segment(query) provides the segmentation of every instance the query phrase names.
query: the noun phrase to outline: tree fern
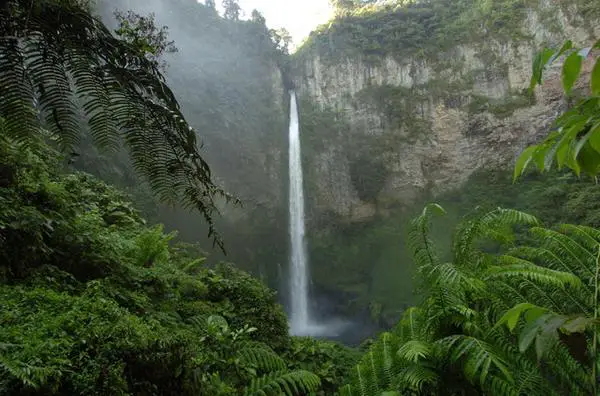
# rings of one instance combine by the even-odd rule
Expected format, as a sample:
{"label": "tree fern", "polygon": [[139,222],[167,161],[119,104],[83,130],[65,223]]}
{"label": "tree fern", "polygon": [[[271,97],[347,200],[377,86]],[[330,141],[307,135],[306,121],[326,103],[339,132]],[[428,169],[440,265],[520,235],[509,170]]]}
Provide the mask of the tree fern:
{"label": "tree fern", "polygon": [[[570,254],[558,240],[549,237],[541,246],[520,246],[509,250],[508,254],[514,257],[524,259],[531,262],[543,263],[545,267],[555,270],[578,275],[587,273],[589,276],[589,271],[583,270],[580,266],[575,266]],[[541,234],[547,230],[542,231],[538,229],[537,233]]]}
{"label": "tree fern", "polygon": [[[476,213],[457,229],[453,243],[453,262],[440,264],[427,234],[431,215],[428,207],[415,219],[408,242],[413,250],[423,285],[423,300],[420,305],[406,310],[390,335],[395,351],[385,376],[381,374],[385,355],[381,338],[374,343],[356,368],[352,382],[339,391],[344,395],[379,395],[383,392],[418,395],[433,394],[555,395],[566,394],[590,394],[594,387],[590,374],[590,355],[594,356],[597,323],[596,306],[599,232],[593,229],[563,224],[556,229],[541,228],[535,217],[516,211],[497,209],[487,214]],[[486,253],[478,248],[477,241],[483,238],[496,240],[503,254]],[[526,245],[513,247],[522,241],[516,237],[515,225],[532,228]]]}
{"label": "tree fern", "polygon": [[261,343],[247,343],[239,347],[238,355],[242,364],[248,366],[252,367],[261,372],[274,372],[283,370],[287,367],[285,361],[281,358],[269,347]]}
{"label": "tree fern", "polygon": [[415,364],[404,367],[400,372],[396,380],[394,381],[393,386],[398,388],[410,394],[421,393],[428,394],[425,390],[427,388],[431,388],[435,389],[440,379],[439,373],[432,367],[428,367],[426,363],[421,364]]}
{"label": "tree fern", "polygon": [[557,256],[570,263],[570,268],[573,273],[583,278],[589,278],[594,276],[594,267],[592,263],[596,258],[593,253],[584,248],[572,239],[563,234],[554,230],[535,227],[531,229],[532,234],[538,238],[542,242],[541,246],[551,251]]}
{"label": "tree fern", "polygon": [[480,239],[490,239],[502,243],[511,242],[514,236],[513,227],[520,225],[528,226],[540,224],[535,217],[520,211],[510,209],[498,208],[485,214],[477,214],[471,219],[466,220],[459,225],[454,235],[453,250],[455,263],[469,264],[472,267],[478,260],[473,259],[472,253],[480,253],[476,250],[475,242]]}
{"label": "tree fern", "polygon": [[560,224],[557,228],[559,232],[571,236],[571,238],[576,238],[579,242],[583,246],[590,251],[595,251],[600,243],[600,230],[597,230],[591,227],[579,225],[565,224]]}
{"label": "tree fern", "polygon": [[414,259],[420,267],[428,267],[437,264],[437,254],[433,244],[428,234],[430,225],[431,218],[434,214],[439,215],[443,215],[445,212],[442,207],[436,204],[430,204],[425,207],[420,216],[416,217],[411,223],[412,226],[408,236],[408,245],[412,250]]}
{"label": "tree fern", "polygon": [[123,142],[129,151],[134,167],[148,180],[151,187],[164,202],[182,202],[185,207],[198,209],[209,225],[209,234],[222,248],[222,242],[215,232],[212,216],[217,212],[214,199],[218,196],[232,199],[214,183],[209,167],[199,154],[196,134],[186,121],[157,64],[148,59],[135,46],[117,38],[97,19],[75,0],[39,0],[34,2],[27,0],[8,0],[0,9],[0,117],[5,118],[5,130],[8,135],[21,141],[39,133],[40,117],[45,126],[64,148],[71,148],[77,145],[80,137],[80,108],[87,117],[91,135],[103,147],[119,147]]}
{"label": "tree fern", "polygon": [[396,354],[398,350],[398,337],[392,333],[383,333],[364,356],[354,369],[352,383],[347,385],[341,392],[348,395],[378,395],[385,391],[390,391],[392,384],[399,372],[400,368]]}
{"label": "tree fern", "polygon": [[305,395],[317,390],[320,385],[320,378],[311,372],[301,370],[289,372],[275,372],[253,379],[249,385],[243,390],[243,395],[248,396],[278,396],[282,395],[289,396],[298,396]]}
{"label": "tree fern", "polygon": [[462,335],[446,337],[438,342],[451,352],[451,359],[456,362],[462,361],[465,375],[472,381],[478,381],[483,385],[489,376],[500,376],[504,380],[510,383],[514,382],[513,377],[508,368],[508,364],[502,355],[498,352],[494,346],[487,342],[476,338]]}
{"label": "tree fern", "polygon": [[486,272],[487,278],[506,277],[516,277],[528,279],[532,281],[552,287],[563,287],[570,286],[574,288],[578,288],[582,286],[581,279],[571,273],[567,272],[558,271],[542,267],[522,259],[508,255],[502,255],[497,257],[497,265],[489,267]]}

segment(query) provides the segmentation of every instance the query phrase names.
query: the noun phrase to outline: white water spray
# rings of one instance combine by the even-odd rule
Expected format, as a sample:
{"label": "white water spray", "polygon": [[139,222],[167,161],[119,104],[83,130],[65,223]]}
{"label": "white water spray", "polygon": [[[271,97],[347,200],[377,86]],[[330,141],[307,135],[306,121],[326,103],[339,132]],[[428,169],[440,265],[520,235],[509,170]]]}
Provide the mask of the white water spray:
{"label": "white water spray", "polygon": [[297,102],[295,92],[290,90],[289,154],[289,209],[290,223],[289,230],[291,245],[290,263],[291,267],[290,276],[290,297],[291,301],[290,328],[292,334],[300,336],[315,336],[334,335],[347,325],[339,320],[332,320],[326,323],[316,323],[311,314],[309,304],[309,271],[306,250],[303,175],[301,157],[301,149]]}
{"label": "white water spray", "polygon": [[309,276],[306,255],[303,179],[299,130],[298,112],[295,92],[291,91],[290,96],[289,150],[289,212],[290,220],[289,229],[291,244],[290,265],[291,263],[290,280],[291,313],[290,324],[292,333],[298,335],[309,333],[311,323],[308,302],[308,282]]}

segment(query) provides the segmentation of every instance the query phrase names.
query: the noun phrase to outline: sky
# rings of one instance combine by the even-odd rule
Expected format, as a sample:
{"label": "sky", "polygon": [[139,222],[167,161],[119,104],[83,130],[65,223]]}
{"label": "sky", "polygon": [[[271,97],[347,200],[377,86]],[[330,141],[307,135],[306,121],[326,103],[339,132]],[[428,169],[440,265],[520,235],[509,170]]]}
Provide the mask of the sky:
{"label": "sky", "polygon": [[[299,45],[315,27],[327,21],[331,14],[331,9],[328,0],[238,0],[244,12],[243,19],[249,18],[253,9],[259,10],[265,17],[269,28],[277,28],[284,27],[289,31],[293,38],[295,45]],[[215,2],[218,4],[222,1],[218,0]]]}

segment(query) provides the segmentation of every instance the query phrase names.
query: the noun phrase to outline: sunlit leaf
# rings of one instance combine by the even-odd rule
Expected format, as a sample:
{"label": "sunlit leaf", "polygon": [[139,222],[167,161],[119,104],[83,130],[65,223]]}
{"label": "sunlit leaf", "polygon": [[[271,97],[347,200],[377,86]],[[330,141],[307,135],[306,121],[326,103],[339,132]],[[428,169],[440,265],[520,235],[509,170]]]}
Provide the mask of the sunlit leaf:
{"label": "sunlit leaf", "polygon": [[563,169],[562,168],[567,161],[567,158],[569,150],[569,146],[565,145],[558,146],[558,147],[555,155],[557,163],[559,169]]}
{"label": "sunlit leaf", "polygon": [[523,151],[518,158],[516,162],[513,177],[514,182],[518,177],[522,175],[531,161],[533,155],[538,148],[538,146],[530,146]]}
{"label": "sunlit leaf", "polygon": [[554,62],[555,60],[561,56],[567,51],[573,48],[573,44],[571,40],[567,40],[559,50],[553,54],[547,62],[546,65],[547,66]]}
{"label": "sunlit leaf", "polygon": [[568,334],[576,333],[580,333],[586,330],[589,326],[593,324],[593,319],[587,318],[583,316],[579,316],[568,320],[561,326],[560,330],[565,333]]}
{"label": "sunlit leaf", "polygon": [[522,331],[519,338],[519,350],[522,352],[526,351],[533,342],[541,330],[541,326],[545,321],[551,317],[551,314],[544,314],[533,320],[528,319],[528,323]]}
{"label": "sunlit leaf", "polygon": [[[535,340],[535,347],[537,358],[540,359],[546,354],[551,347],[555,345],[558,340],[558,333],[555,327],[553,328],[549,328],[545,330],[540,332],[537,336]],[[556,319],[553,319],[548,322],[560,321]]]}
{"label": "sunlit leaf", "polygon": [[535,307],[535,305],[528,303],[520,303],[506,312],[497,323],[500,324],[506,323],[508,328],[512,331],[515,327],[520,317],[523,312]]}
{"label": "sunlit leaf", "polygon": [[590,175],[594,176],[598,174],[600,169],[600,155],[588,144],[584,145],[579,154],[577,160],[578,166],[584,171]]}
{"label": "sunlit leaf", "polygon": [[563,83],[563,87],[567,95],[571,91],[574,84],[579,77],[581,70],[583,58],[578,52],[574,52],[568,56],[563,65],[562,79]]}
{"label": "sunlit leaf", "polygon": [[596,151],[600,154],[600,122],[597,122],[591,129],[589,133],[589,138],[588,138],[590,146]]}
{"label": "sunlit leaf", "polygon": [[599,95],[600,93],[600,60],[597,60],[592,71],[591,76],[591,91],[593,95]]}
{"label": "sunlit leaf", "polygon": [[541,84],[543,72],[545,67],[554,54],[553,50],[547,48],[541,52],[537,54],[534,60],[533,65],[532,76],[530,86],[531,91],[536,85]]}
{"label": "sunlit leaf", "polygon": [[534,306],[534,307],[527,310],[524,315],[526,321],[528,322],[532,322],[536,320],[540,317],[547,312],[547,309],[537,306]]}

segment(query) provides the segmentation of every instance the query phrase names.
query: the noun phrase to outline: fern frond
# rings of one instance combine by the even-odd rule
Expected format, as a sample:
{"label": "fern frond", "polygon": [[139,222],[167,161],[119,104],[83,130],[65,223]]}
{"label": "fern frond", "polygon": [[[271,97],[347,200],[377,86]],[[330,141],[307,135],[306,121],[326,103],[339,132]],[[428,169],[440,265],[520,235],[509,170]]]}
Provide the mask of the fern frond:
{"label": "fern frond", "polygon": [[134,167],[147,181],[159,198],[166,203],[181,202],[185,208],[192,208],[200,212],[208,224],[210,238],[223,249],[223,244],[215,229],[213,216],[218,215],[215,199],[222,196],[228,203],[238,201],[216,185],[208,165],[200,155],[196,133],[187,123],[177,101],[156,64],[138,52],[134,46],[113,36],[110,30],[78,2],[68,2],[57,0],[13,0],[0,8],[0,21],[10,21],[0,24],[0,117],[5,118],[5,128],[9,136],[22,141],[38,134],[40,124],[33,104],[38,106],[47,128],[63,147],[75,146],[81,135],[81,120],[78,103],[88,121],[91,135],[97,144],[110,148],[125,146],[129,151]]}
{"label": "fern frond", "polygon": [[539,285],[539,284],[528,279],[522,279],[519,283],[519,288],[526,293],[528,297],[526,301],[536,301],[537,305],[545,307],[552,311],[561,312],[563,311],[565,300],[562,299],[562,296],[557,295],[553,290],[549,290]]}
{"label": "fern frond", "polygon": [[238,354],[242,363],[263,372],[271,372],[284,370],[286,367],[286,362],[267,346],[263,344],[251,343],[240,347]]}
{"label": "fern frond", "polygon": [[301,370],[290,372],[278,372],[272,373],[253,379],[249,385],[245,388],[243,394],[246,396],[299,396],[307,394],[317,391],[321,383],[318,376],[310,372]]}
{"label": "fern frond", "polygon": [[205,256],[201,258],[198,258],[191,261],[187,263],[181,268],[182,272],[186,273],[187,274],[193,274],[206,260]]}
{"label": "fern frond", "polygon": [[600,242],[600,231],[590,227],[580,225],[564,224],[560,224],[557,228],[559,232],[568,235],[572,238],[578,240],[587,250],[592,251],[596,251]]}
{"label": "fern frond", "polygon": [[396,379],[393,384],[393,388],[403,389],[410,392],[421,392],[426,386],[435,387],[440,378],[438,373],[432,368],[427,366],[427,364],[413,364],[403,368]]}
{"label": "fern frond", "polygon": [[398,350],[397,354],[399,359],[412,363],[416,363],[422,360],[428,359],[432,357],[433,351],[433,347],[431,344],[421,341],[416,340],[412,340],[403,344]]}
{"label": "fern frond", "polygon": [[591,252],[583,247],[567,236],[556,231],[538,227],[531,228],[531,233],[538,238],[543,243],[542,247],[552,251],[555,255],[571,262],[571,271],[582,279],[587,279],[595,276],[595,255]]}
{"label": "fern frond", "polygon": [[384,333],[380,338],[380,343],[378,348],[381,352],[381,370],[385,385],[386,384],[390,384],[392,382],[393,378],[396,373],[396,368],[394,356],[394,352],[397,348],[397,341],[393,334],[389,333]]}
{"label": "fern frond", "polygon": [[549,352],[549,356],[545,362],[556,376],[552,379],[558,382],[559,387],[566,390],[564,393],[571,395],[589,395],[591,392],[591,383],[588,369],[579,362],[575,360],[565,345],[560,343]]}
{"label": "fern frond", "polygon": [[538,263],[542,263],[545,267],[561,271],[572,273],[574,269],[571,262],[572,260],[568,257],[563,257],[560,252],[556,253],[554,251],[544,247],[530,246],[519,246],[509,250],[506,254],[532,262]]}
{"label": "fern frond", "polygon": [[466,377],[473,382],[479,381],[482,386],[485,383],[488,376],[499,377],[511,384],[514,382],[513,376],[510,372],[507,361],[496,351],[495,347],[491,345],[487,342],[476,338],[462,335],[456,335],[447,337],[438,341],[438,343],[451,352],[451,359],[455,362],[461,361]]}
{"label": "fern frond", "polygon": [[519,225],[529,226],[539,224],[538,218],[523,212],[511,209],[498,208],[482,215],[476,215],[472,220],[464,221],[459,225],[454,236],[453,249],[455,263],[474,265],[470,261],[470,256],[474,249],[474,242],[485,238],[504,243],[513,240],[513,234],[512,227]]}
{"label": "fern frond", "polygon": [[398,335],[401,341],[406,342],[412,340],[419,340],[423,339],[425,333],[423,330],[423,325],[422,321],[424,320],[423,314],[424,314],[422,309],[418,307],[411,307],[404,311],[399,322],[394,329],[394,333]]}
{"label": "fern frond", "polygon": [[408,234],[408,246],[412,251],[414,259],[418,266],[423,267],[429,267],[438,263],[437,255],[433,243],[428,235],[432,215],[443,215],[445,212],[443,208],[436,204],[428,204],[423,210],[420,216],[412,220],[411,224],[411,228]]}
{"label": "fern frond", "polygon": [[60,137],[60,141],[65,149],[71,149],[78,143],[80,136],[80,119],[75,105],[73,101],[73,94],[70,80],[59,53],[60,49],[55,47],[54,42],[46,42],[42,34],[34,32],[28,36],[23,47],[23,54],[26,64],[26,71],[37,94],[38,106],[45,121],[45,125],[54,136]]}
{"label": "fern frond", "polygon": [[354,392],[354,390],[351,384],[346,384],[340,388],[338,392],[338,396],[363,396]]}
{"label": "fern frond", "polygon": [[198,328],[199,329],[205,329],[207,325],[207,323],[208,315],[195,315],[195,316],[188,318],[187,321],[192,325]]}
{"label": "fern frond", "polygon": [[38,133],[39,123],[34,110],[34,91],[26,71],[25,64],[18,39],[7,34],[0,34],[0,115],[4,120],[4,132],[12,139],[21,143]]}
{"label": "fern frond", "polygon": [[553,270],[539,266],[525,260],[515,257],[507,255],[502,255],[495,258],[499,265],[488,268],[485,275],[489,278],[518,277],[525,278],[538,283],[542,285],[546,285],[550,287],[560,287],[571,286],[574,288],[578,288],[582,287],[581,279],[571,273]]}

